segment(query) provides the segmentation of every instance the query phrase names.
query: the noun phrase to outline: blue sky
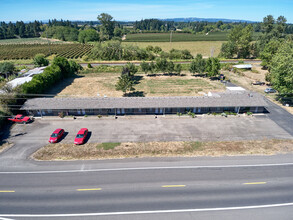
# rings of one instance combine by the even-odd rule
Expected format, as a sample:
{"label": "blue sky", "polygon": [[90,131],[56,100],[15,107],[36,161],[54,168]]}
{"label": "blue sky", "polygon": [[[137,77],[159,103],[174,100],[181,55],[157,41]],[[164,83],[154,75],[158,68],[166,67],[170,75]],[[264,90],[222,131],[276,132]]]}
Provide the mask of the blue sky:
{"label": "blue sky", "polygon": [[283,15],[287,18],[288,22],[293,23],[293,0],[202,0],[163,0],[159,1],[149,0],[138,1],[132,0],[59,0],[0,0],[0,21],[12,21],[21,20],[25,21],[36,20],[58,19],[81,20],[96,20],[98,14],[105,12],[110,14],[117,20],[138,20],[148,18],[170,18],[189,17],[212,18],[242,19],[256,21],[261,21],[266,15],[271,14],[275,17]]}

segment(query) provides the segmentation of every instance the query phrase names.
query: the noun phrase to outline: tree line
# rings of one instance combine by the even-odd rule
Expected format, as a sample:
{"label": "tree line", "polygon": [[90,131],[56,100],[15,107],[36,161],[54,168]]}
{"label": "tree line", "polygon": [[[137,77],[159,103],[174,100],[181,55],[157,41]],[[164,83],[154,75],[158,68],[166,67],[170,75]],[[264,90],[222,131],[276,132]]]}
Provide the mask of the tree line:
{"label": "tree line", "polygon": [[[182,68],[182,64],[175,64],[171,61],[164,58],[159,58],[155,60],[157,61],[147,62],[143,61],[140,65],[140,70],[146,74],[156,75],[155,72],[162,72],[163,74],[167,74],[171,76],[174,75],[181,75]],[[218,77],[221,67],[219,59],[215,58],[203,59],[202,55],[198,54],[196,58],[192,62],[189,67],[189,71],[192,73],[197,73],[203,76],[214,77]],[[123,67],[121,74],[115,86],[117,90],[122,91],[126,97],[128,92],[134,92],[135,90],[134,86],[137,82],[135,75],[138,71],[138,67],[131,63],[129,63]]]}
{"label": "tree line", "polygon": [[10,39],[18,37],[23,38],[28,38],[39,37],[40,35],[40,31],[42,30],[42,26],[43,26],[42,22],[37,21],[26,23],[24,23],[23,21],[19,21],[15,23],[9,22],[10,23],[0,22],[0,39]]}
{"label": "tree line", "polygon": [[180,59],[184,60],[189,59],[193,59],[193,57],[190,52],[191,51],[185,50],[177,50],[173,49],[169,52],[164,52],[160,47],[156,47],[148,46],[146,49],[131,45],[124,45],[119,41],[108,41],[106,42],[100,42],[95,44],[91,52],[90,58],[96,60],[96,59],[103,60],[130,60],[128,61],[135,60],[154,60],[159,57],[169,59]]}

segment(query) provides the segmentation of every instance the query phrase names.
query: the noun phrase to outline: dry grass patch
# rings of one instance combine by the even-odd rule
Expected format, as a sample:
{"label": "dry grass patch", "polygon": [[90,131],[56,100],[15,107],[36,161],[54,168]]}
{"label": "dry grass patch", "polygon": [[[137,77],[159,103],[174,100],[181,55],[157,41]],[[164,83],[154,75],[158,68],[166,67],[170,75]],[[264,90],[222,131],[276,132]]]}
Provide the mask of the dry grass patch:
{"label": "dry grass patch", "polygon": [[[199,92],[203,92],[207,93],[211,91],[217,92],[221,91],[225,91],[224,85],[218,82],[203,78],[197,78],[193,76],[188,72],[183,72],[184,76],[169,76],[161,74],[157,76],[148,76],[144,74],[136,74],[137,77],[140,78],[139,82],[134,86],[136,91],[143,92],[144,96],[148,97],[167,96],[197,96]],[[97,95],[111,97],[122,97],[124,92],[116,91],[115,86],[121,73],[90,73],[78,78],[68,79],[68,81],[56,86],[50,93],[57,93],[59,97],[64,96],[87,97],[97,97]]]}
{"label": "dry grass patch", "polygon": [[0,154],[5,150],[10,148],[14,145],[12,143],[6,142],[0,142]]}
{"label": "dry grass patch", "polygon": [[252,155],[269,155],[287,153],[293,153],[293,140],[257,140],[255,141],[236,141],[214,142],[160,142],[138,143],[120,143],[92,144],[87,144],[79,146],[71,144],[60,144],[48,145],[34,153],[32,157],[37,160],[86,160],[103,159],[126,158],[160,157],[174,157],[178,156],[185,157],[211,156],[216,157],[221,156]]}
{"label": "dry grass patch", "polygon": [[207,57],[211,56],[211,52],[213,51],[213,55],[217,57],[220,52],[220,51],[222,44],[226,41],[195,41],[193,42],[171,42],[173,43],[167,42],[122,42],[122,44],[127,45],[134,45],[143,48],[145,48],[150,45],[155,46],[153,47],[158,46],[162,48],[164,52],[165,51],[169,51],[174,48],[175,49],[184,50],[186,49],[190,51],[193,56],[196,56],[197,54],[201,54],[206,57]]}

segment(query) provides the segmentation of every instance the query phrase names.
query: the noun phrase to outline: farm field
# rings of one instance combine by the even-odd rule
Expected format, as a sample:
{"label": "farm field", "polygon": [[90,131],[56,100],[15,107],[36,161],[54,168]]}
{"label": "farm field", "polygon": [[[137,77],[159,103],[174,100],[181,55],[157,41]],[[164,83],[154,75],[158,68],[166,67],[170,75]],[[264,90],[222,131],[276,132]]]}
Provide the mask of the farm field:
{"label": "farm field", "polygon": [[[200,96],[201,91],[207,93],[211,91],[217,92],[221,91],[225,91],[224,85],[216,81],[211,81],[208,79],[196,77],[192,76],[189,72],[183,72],[184,76],[169,76],[161,74],[157,76],[147,76],[141,73],[136,75],[136,79],[135,92],[146,97],[176,96]],[[68,96],[77,97],[97,97],[97,93],[102,97],[106,95],[108,97],[122,97],[124,93],[115,90],[115,85],[121,73],[88,73],[75,78],[67,79],[49,92],[51,94],[56,94],[60,97]]]}
{"label": "farm field", "polygon": [[0,40],[0,45],[7,44],[48,44],[48,40],[51,44],[61,44],[66,43],[66,42],[54,39],[47,39],[49,40],[42,38],[22,38],[20,39],[4,39]]}
{"label": "farm field", "polygon": [[[180,42],[201,41],[227,41],[228,39],[228,33],[230,32],[212,32],[207,35],[205,34],[199,34],[179,33],[173,33],[172,36],[172,42]],[[125,42],[170,42],[170,38],[171,34],[169,33],[142,33],[138,34],[127,34]],[[253,32],[253,39],[256,40],[260,34],[255,32],[254,34]]]}
{"label": "farm field", "polygon": [[184,50],[186,49],[190,51],[193,56],[196,56],[196,54],[201,54],[206,57],[212,56],[211,55],[211,51],[215,52],[212,54],[217,57],[220,52],[221,47],[224,42],[225,41],[195,41],[193,42],[171,42],[173,43],[167,42],[122,42],[122,44],[129,45],[134,45],[143,48],[145,48],[150,45],[154,46],[158,46],[162,48],[163,50],[167,52],[174,48],[175,49]]}
{"label": "farm field", "polygon": [[[205,34],[198,34],[178,33],[173,33],[172,36],[172,42],[176,42],[195,41],[227,41],[227,32],[214,32],[216,33],[211,33],[207,35]],[[143,33],[139,34],[128,34],[125,41],[128,42],[170,42],[170,33]]]}
{"label": "farm field", "polygon": [[31,59],[37,54],[41,53],[45,55],[45,56],[49,56],[50,54],[54,54],[58,56],[62,56],[66,58],[69,58],[74,59],[79,58],[90,53],[93,46],[92,45],[74,44],[50,44],[50,46],[47,44],[2,44],[4,45],[0,45],[0,60],[26,59]]}

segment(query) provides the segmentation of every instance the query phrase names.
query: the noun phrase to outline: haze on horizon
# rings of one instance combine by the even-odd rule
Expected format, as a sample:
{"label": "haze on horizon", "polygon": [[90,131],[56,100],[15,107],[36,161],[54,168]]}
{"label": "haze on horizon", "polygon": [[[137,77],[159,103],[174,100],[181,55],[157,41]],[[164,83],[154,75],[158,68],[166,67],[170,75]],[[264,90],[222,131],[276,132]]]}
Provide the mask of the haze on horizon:
{"label": "haze on horizon", "polygon": [[237,1],[231,0],[184,0],[180,1],[170,0],[163,0],[159,1],[151,0],[146,0],[142,2],[131,0],[111,0],[107,1],[95,0],[46,0],[42,1],[36,0],[0,0],[0,6],[1,10],[0,21],[14,21],[21,20],[26,21],[55,19],[76,20],[97,20],[97,15],[104,12],[112,15],[115,20],[124,21],[132,21],[150,18],[158,18],[162,19],[171,18],[186,18],[190,17],[207,18],[235,19],[240,20],[261,21],[266,16],[270,14],[276,18],[281,15],[287,18],[288,23],[293,23],[293,5],[292,0],[241,0]]}

